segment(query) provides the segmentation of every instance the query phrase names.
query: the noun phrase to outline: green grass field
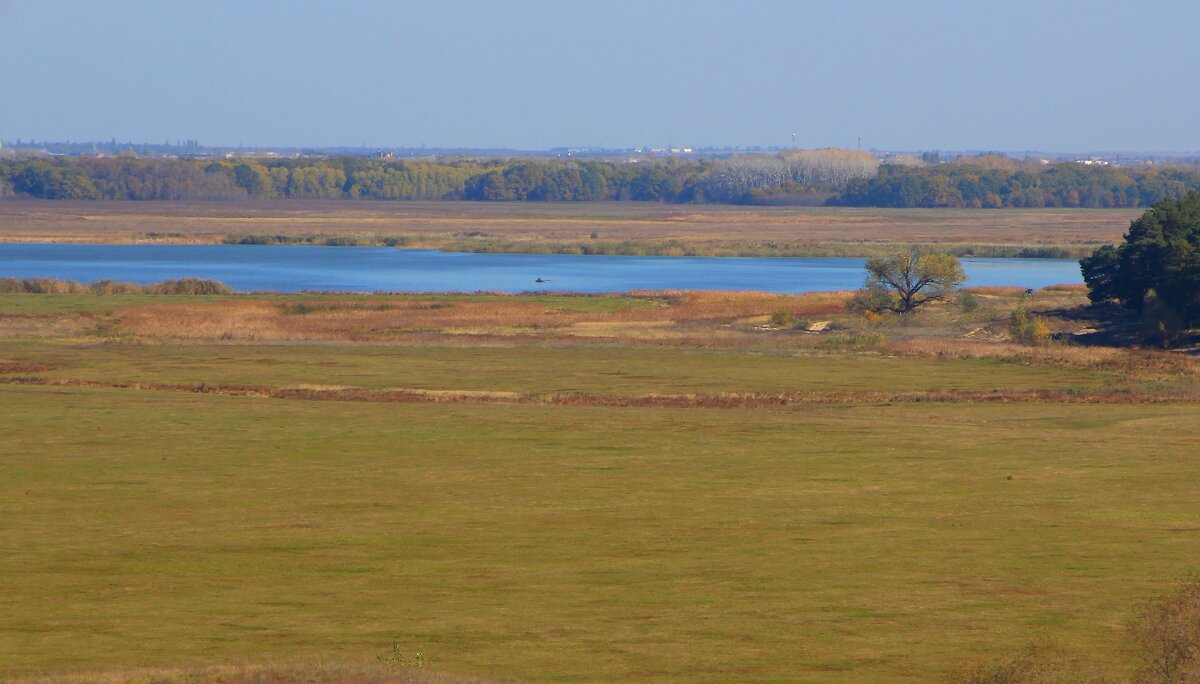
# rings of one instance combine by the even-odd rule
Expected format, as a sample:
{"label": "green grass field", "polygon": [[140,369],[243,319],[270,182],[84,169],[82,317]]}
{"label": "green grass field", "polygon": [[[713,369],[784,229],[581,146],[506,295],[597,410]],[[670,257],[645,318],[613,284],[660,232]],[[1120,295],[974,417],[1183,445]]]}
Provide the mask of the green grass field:
{"label": "green grass field", "polygon": [[[505,346],[143,339],[102,327],[86,333],[0,336],[0,363],[16,364],[0,383],[0,676],[269,662],[367,663],[397,644],[437,672],[521,681],[936,681],[963,665],[1006,655],[1043,635],[1119,676],[1127,672],[1123,629],[1143,601],[1172,588],[1199,568],[1200,405],[844,401],[819,407],[728,409],[293,400],[116,387],[123,383],[350,386],[583,394],[969,389],[1063,389],[1106,386],[1123,380],[1116,367],[861,353],[514,342]],[[108,297],[13,295],[0,299],[6,316],[92,316],[145,302]],[[87,387],[9,382],[29,376],[96,383]]]}

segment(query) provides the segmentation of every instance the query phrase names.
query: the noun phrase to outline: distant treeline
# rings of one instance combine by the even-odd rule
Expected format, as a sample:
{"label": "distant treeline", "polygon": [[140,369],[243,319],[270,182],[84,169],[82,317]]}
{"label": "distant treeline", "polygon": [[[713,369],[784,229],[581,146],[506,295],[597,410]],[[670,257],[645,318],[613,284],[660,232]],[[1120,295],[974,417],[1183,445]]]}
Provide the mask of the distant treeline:
{"label": "distant treeline", "polygon": [[948,163],[923,164],[915,158],[882,165],[867,152],[827,149],[697,160],[664,159],[636,161],[516,159],[431,161],[355,158],[222,160],[111,158],[46,158],[0,161],[0,196],[21,196],[46,199],[179,200],[271,199],[545,201],[633,200],[678,203],[766,204],[826,202],[830,205],[880,207],[1137,207],[1200,189],[1200,171],[1193,167],[1125,167],[1024,163],[998,156],[975,157]]}
{"label": "distant treeline", "polygon": [[866,207],[955,207],[959,208],[1040,207],[1066,207],[1107,208],[1148,206],[1161,200],[1181,198],[1190,191],[1200,189],[1200,171],[1193,167],[1159,166],[1118,167],[1069,163],[1048,164],[1024,163],[998,156],[988,156],[935,165],[883,165],[873,177],[853,180],[827,204]]}

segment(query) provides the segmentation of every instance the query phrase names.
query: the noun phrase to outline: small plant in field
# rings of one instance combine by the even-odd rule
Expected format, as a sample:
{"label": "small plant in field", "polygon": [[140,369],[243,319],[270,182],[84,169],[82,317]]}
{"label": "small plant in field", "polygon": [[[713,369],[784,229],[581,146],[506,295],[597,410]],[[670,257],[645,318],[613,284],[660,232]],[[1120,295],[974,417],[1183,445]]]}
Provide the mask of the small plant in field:
{"label": "small plant in field", "polygon": [[772,311],[769,322],[772,327],[779,329],[796,329],[798,322],[794,313],[786,307],[780,307]]}
{"label": "small plant in field", "polygon": [[966,313],[971,313],[975,311],[979,308],[979,301],[973,294],[964,291],[959,294],[958,299],[958,305],[961,310]]}
{"label": "small plant in field", "polygon": [[1027,298],[1022,298],[1010,316],[1008,330],[1010,338],[1015,342],[1028,345],[1039,346],[1048,342],[1052,336],[1049,328],[1040,317],[1030,315],[1027,306]]}
{"label": "small plant in field", "polygon": [[381,664],[391,667],[403,667],[411,669],[419,669],[423,668],[425,661],[423,654],[418,651],[410,656],[404,653],[399,643],[393,643],[390,653],[376,656],[376,658]]}

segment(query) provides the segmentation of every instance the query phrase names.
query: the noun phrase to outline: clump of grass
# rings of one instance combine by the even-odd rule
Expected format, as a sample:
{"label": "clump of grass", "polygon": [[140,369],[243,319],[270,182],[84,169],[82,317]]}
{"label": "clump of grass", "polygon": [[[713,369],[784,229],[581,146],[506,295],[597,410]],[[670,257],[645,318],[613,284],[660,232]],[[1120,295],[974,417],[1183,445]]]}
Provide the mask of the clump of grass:
{"label": "clump of grass", "polygon": [[858,333],[841,333],[830,336],[824,339],[818,344],[816,348],[828,351],[839,350],[860,350],[876,348],[886,343],[887,339],[883,333],[877,332],[862,332]]}

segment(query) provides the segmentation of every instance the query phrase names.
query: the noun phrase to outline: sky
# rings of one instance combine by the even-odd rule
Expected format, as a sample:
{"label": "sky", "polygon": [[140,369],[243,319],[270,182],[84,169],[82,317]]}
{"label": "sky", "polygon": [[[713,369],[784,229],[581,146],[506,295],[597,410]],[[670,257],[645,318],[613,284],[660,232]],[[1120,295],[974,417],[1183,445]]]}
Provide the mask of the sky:
{"label": "sky", "polygon": [[654,147],[792,146],[847,147],[890,150],[1200,151],[1200,42],[1195,40],[1200,4],[1194,0],[978,0],[651,0],[465,1],[453,0],[0,0],[0,139],[157,141],[197,139],[204,145],[287,146],[456,147],[541,150],[559,146]]}

